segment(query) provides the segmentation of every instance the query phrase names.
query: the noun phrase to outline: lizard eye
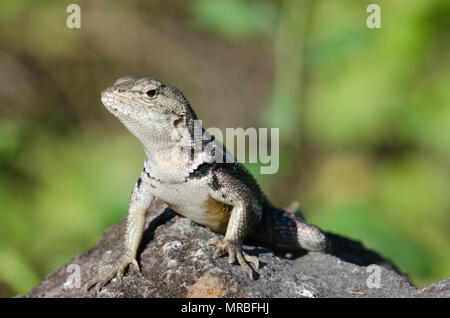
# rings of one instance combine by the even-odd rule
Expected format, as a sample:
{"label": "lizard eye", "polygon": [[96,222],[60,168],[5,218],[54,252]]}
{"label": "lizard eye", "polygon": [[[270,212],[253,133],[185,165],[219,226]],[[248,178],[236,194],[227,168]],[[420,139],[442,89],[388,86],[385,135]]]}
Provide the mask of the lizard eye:
{"label": "lizard eye", "polygon": [[155,89],[151,89],[146,92],[146,93],[148,97],[153,98],[157,95],[157,90]]}

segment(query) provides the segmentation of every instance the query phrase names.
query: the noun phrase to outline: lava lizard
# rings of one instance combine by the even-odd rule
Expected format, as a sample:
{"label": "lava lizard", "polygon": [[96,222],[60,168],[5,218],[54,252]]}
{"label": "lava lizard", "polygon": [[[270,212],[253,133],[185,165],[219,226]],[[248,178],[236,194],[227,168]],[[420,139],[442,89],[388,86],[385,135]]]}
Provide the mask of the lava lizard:
{"label": "lava lizard", "polygon": [[[140,272],[136,257],[144,230],[146,213],[155,197],[166,202],[170,208],[179,214],[224,235],[224,240],[213,238],[208,243],[217,246],[214,258],[228,253],[230,265],[237,260],[251,278],[253,273],[250,263],[258,270],[258,258],[245,253],[242,249],[243,239],[250,238],[264,246],[291,251],[302,249],[314,252],[326,252],[329,247],[329,241],[325,233],[316,226],[308,224],[302,218],[275,207],[270,203],[250,173],[226,151],[220,142],[212,138],[208,141],[209,149],[204,142],[195,142],[195,125],[197,117],[186,98],[177,88],[167,85],[152,77],[139,78],[133,75],[127,75],[118,79],[113,85],[102,92],[101,99],[107,110],[117,117],[132,134],[142,143],[146,156],[144,168],[132,190],[123,242],[123,249],[119,257],[111,264],[100,266],[97,277],[84,285],[86,291],[95,285],[97,294],[103,286],[116,275],[121,283],[124,270],[130,263]],[[227,160],[216,160],[218,155]]]}

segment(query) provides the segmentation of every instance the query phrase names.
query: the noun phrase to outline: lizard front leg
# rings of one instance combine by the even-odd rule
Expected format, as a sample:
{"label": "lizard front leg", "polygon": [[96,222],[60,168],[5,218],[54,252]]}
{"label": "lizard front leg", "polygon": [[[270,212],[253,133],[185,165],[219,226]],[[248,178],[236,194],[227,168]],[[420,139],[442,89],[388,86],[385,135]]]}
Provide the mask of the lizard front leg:
{"label": "lizard front leg", "polygon": [[[248,263],[253,263],[255,270],[259,270],[259,261],[257,257],[246,254],[242,249],[242,244],[245,238],[254,231],[256,225],[260,217],[260,205],[257,198],[255,198],[251,195],[251,191],[246,191],[248,187],[231,178],[226,178],[227,185],[230,185],[229,189],[240,189],[235,192],[226,191],[226,193],[220,191],[212,190],[210,196],[219,201],[233,206],[227,227],[224,239],[222,241],[216,238],[211,239],[208,243],[217,247],[213,259],[225,254],[229,255],[228,263],[232,264],[237,260],[240,266],[241,265],[251,279],[254,273]],[[232,183],[236,183],[236,187],[232,187]]]}
{"label": "lizard front leg", "polygon": [[146,173],[142,172],[134,187],[131,195],[126,223],[126,229],[123,241],[123,248],[119,257],[111,264],[102,265],[99,269],[97,276],[83,287],[86,292],[93,286],[96,285],[96,292],[99,293],[100,289],[116,275],[121,283],[124,270],[130,263],[140,272],[139,266],[136,260],[136,254],[143,235],[145,223],[145,217],[154,197],[150,193],[150,181]]}

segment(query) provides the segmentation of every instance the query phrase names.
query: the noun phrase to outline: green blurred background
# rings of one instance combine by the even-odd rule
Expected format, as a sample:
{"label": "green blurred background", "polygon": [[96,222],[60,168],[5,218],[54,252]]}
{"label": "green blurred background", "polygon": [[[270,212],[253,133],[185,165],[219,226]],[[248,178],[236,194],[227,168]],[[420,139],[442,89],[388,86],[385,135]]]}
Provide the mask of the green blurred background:
{"label": "green blurred background", "polygon": [[293,200],[299,200],[308,219],[327,230],[358,240],[390,259],[409,275],[414,285],[421,287],[450,276],[450,49],[450,4],[449,0],[375,1],[381,8],[381,29],[367,29],[366,22],[368,1],[237,0],[107,1],[77,1],[81,8],[81,29],[68,29],[66,7],[73,1],[1,0],[0,5],[0,297],[26,292],[46,276],[78,254],[94,246],[106,228],[118,222],[126,213],[130,191],[141,169],[144,157],[139,142],[101,105],[99,93],[124,74],[151,75],[182,89],[206,127],[280,127],[280,171],[275,175],[258,175],[258,164],[248,165],[270,198],[279,206],[286,206]]}

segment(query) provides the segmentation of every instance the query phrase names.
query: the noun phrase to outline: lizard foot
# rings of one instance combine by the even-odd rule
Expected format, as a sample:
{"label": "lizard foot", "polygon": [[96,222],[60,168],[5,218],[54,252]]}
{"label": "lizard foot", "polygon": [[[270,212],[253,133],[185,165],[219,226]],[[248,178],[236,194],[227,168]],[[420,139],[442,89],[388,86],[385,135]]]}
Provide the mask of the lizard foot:
{"label": "lizard foot", "polygon": [[243,268],[251,279],[253,278],[253,273],[252,269],[248,264],[248,262],[254,264],[255,270],[259,270],[259,259],[255,256],[251,256],[245,253],[240,246],[237,245],[225,240],[220,240],[216,238],[212,238],[207,243],[211,245],[216,245],[217,249],[213,257],[214,259],[220,256],[228,253],[229,257],[228,262],[231,264],[237,260],[240,266],[244,267]]}
{"label": "lizard foot", "polygon": [[83,291],[87,292],[89,289],[95,285],[95,289],[97,294],[98,295],[102,287],[107,283],[115,276],[117,276],[121,284],[124,271],[129,264],[132,264],[136,270],[140,273],[140,269],[138,264],[135,258],[131,256],[123,255],[117,259],[114,263],[110,264],[103,265],[99,268],[97,276],[92,280],[87,283],[83,288]]}

